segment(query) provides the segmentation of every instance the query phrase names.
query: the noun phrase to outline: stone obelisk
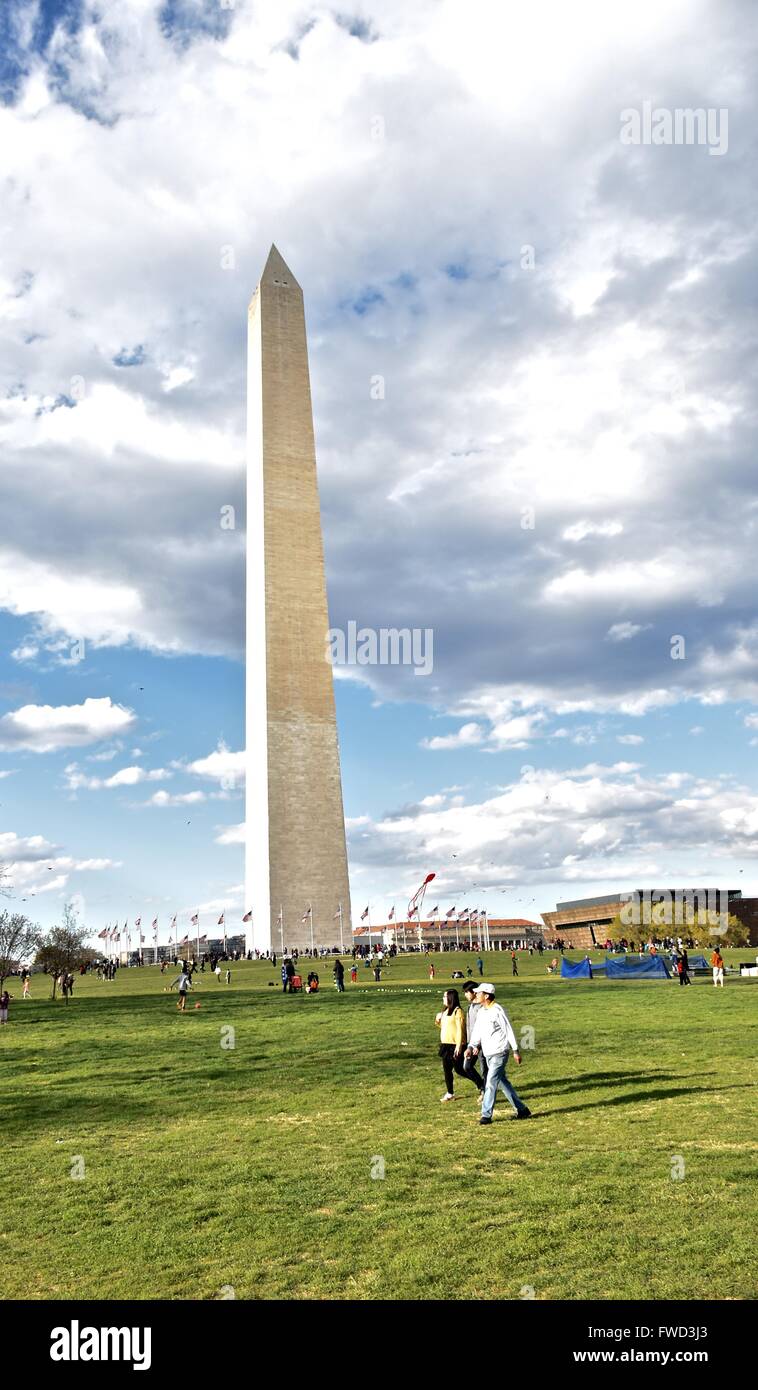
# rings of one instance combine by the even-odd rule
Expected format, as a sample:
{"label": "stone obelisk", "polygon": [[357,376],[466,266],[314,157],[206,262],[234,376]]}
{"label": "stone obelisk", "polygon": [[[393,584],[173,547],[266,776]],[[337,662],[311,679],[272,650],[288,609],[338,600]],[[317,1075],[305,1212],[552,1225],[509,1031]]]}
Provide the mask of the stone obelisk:
{"label": "stone obelisk", "polygon": [[328,615],[303,298],[302,290],[274,245],[248,310],[248,349],[246,773],[246,910],[252,911],[247,945],[262,950],[340,944],[340,925],[346,947],[352,944],[349,882],[332,669],[327,657]]}

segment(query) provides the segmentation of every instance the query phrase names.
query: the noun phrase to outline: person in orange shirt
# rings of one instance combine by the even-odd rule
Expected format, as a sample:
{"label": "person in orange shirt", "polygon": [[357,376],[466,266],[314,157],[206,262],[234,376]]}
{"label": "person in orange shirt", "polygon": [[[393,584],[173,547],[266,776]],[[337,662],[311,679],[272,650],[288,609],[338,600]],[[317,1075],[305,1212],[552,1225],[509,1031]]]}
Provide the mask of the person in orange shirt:
{"label": "person in orange shirt", "polygon": [[718,987],[719,983],[723,989],[724,983],[724,960],[717,946],[713,952],[711,958],[711,964],[713,972],[713,981],[714,987]]}

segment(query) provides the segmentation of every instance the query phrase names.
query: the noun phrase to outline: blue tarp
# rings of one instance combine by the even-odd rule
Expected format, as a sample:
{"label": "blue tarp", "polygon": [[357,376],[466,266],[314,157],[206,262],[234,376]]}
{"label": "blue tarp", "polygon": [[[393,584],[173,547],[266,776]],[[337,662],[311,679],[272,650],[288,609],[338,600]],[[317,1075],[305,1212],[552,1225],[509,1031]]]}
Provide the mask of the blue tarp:
{"label": "blue tarp", "polygon": [[606,978],[665,978],[670,977],[671,971],[668,964],[660,954],[641,956],[634,955],[618,958],[606,957]]}
{"label": "blue tarp", "polygon": [[705,958],[702,954],[688,955],[689,965],[690,969],[709,969],[708,965]]}
{"label": "blue tarp", "polygon": [[584,960],[577,962],[572,962],[563,957],[561,963],[561,976],[565,978],[592,978],[592,972],[589,960]]}

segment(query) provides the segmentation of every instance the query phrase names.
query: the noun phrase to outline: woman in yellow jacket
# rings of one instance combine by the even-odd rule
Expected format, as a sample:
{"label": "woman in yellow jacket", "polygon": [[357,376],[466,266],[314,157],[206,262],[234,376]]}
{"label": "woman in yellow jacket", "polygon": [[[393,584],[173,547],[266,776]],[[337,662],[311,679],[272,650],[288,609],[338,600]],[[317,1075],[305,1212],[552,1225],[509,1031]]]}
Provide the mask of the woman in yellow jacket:
{"label": "woman in yellow jacket", "polygon": [[474,1070],[464,1071],[463,1058],[466,1046],[466,1020],[460,1003],[457,989],[448,989],[443,994],[444,1008],[436,1015],[435,1023],[440,1029],[440,1039],[439,1054],[442,1060],[446,1088],[446,1092],[441,1099],[442,1103],[454,1100],[454,1073],[474,1082],[479,1091],[484,1089],[481,1079]]}

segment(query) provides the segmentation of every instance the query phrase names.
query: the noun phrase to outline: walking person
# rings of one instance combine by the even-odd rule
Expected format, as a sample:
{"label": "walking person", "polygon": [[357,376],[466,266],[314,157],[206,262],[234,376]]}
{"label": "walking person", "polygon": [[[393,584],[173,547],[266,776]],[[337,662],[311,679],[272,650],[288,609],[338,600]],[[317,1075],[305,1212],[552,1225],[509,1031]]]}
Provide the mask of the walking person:
{"label": "walking person", "polygon": [[439,1054],[442,1060],[446,1091],[441,1099],[443,1103],[454,1100],[454,1073],[473,1082],[481,1093],[484,1088],[481,1079],[473,1069],[466,1071],[464,1067],[464,1054],[466,1046],[466,1020],[461,1007],[457,989],[448,989],[443,994],[444,1008],[435,1016],[435,1023],[440,1029],[440,1039]]}
{"label": "walking person", "polygon": [[692,983],[689,976],[689,962],[687,949],[683,948],[678,964],[679,982],[681,987]]}
{"label": "walking person", "polygon": [[30,975],[26,973],[23,980],[23,998],[30,998]]}
{"label": "walking person", "polygon": [[9,1005],[12,997],[6,989],[0,995],[0,1025],[5,1025],[8,1021],[8,1017]]}
{"label": "walking person", "polygon": [[515,950],[511,950],[512,970],[512,977],[518,977],[518,965],[517,958]]}
{"label": "walking person", "polygon": [[430,960],[428,973],[430,981],[433,981],[435,978],[435,969],[434,962]]}
{"label": "walking person", "polygon": [[351,967],[350,974],[350,978],[352,983],[357,983],[358,975],[357,967],[355,963]]}
{"label": "walking person", "polygon": [[522,1061],[514,1031],[505,1010],[495,1002],[495,985],[486,981],[477,988],[476,1002],[484,1005],[477,1014],[467,1051],[473,1058],[483,1053],[487,1062],[487,1078],[482,1099],[481,1125],[490,1124],[498,1088],[503,1091],[516,1113],[517,1120],[531,1117],[531,1112],[518,1095],[506,1076],[506,1066],[511,1050],[518,1065]]}
{"label": "walking person", "polygon": [[722,956],[718,947],[716,947],[713,952],[711,958],[711,963],[713,974],[713,984],[715,989],[719,984],[723,989],[724,983],[724,961]]}
{"label": "walking person", "polygon": [[340,959],[336,958],[333,969],[335,985],[339,993],[344,992],[344,967]]}
{"label": "walking person", "polygon": [[[466,1021],[467,1036],[470,1040],[472,1036],[477,1016],[481,1009],[481,1005],[476,1002],[476,996],[477,986],[473,980],[466,980],[461,987],[468,1006]],[[466,1048],[463,1064],[466,1075],[472,1080],[479,1075],[476,1070],[476,1061]],[[482,1087],[487,1077],[487,1061],[483,1054],[480,1054],[481,1076]]]}
{"label": "walking person", "polygon": [[186,1012],[186,997],[191,984],[190,975],[183,969],[176,980],[172,982],[171,988],[178,984],[179,990],[179,999],[176,1007],[182,1012]]}
{"label": "walking person", "polygon": [[225,981],[228,986],[231,982],[231,972],[229,968],[227,968],[225,974]]}
{"label": "walking person", "polygon": [[484,966],[483,959],[479,957],[476,963],[480,979],[483,977],[483,970]]}

